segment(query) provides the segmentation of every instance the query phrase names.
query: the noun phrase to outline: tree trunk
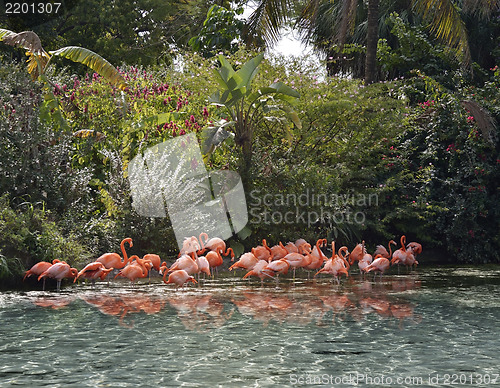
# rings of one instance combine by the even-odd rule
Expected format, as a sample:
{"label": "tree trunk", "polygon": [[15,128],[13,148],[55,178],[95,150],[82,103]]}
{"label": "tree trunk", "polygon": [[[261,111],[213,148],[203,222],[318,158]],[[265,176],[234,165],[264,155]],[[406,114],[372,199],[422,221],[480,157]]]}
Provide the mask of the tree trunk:
{"label": "tree trunk", "polygon": [[366,52],[365,71],[365,84],[370,84],[375,81],[376,69],[376,58],[378,38],[378,16],[379,0],[368,0],[368,7],[367,30]]}

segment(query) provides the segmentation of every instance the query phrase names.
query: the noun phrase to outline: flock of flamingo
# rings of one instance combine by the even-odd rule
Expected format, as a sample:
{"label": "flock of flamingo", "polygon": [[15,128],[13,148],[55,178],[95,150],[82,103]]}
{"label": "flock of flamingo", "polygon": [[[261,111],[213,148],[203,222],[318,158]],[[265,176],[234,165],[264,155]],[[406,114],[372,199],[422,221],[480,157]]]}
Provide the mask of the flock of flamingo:
{"label": "flock of flamingo", "polygon": [[156,254],[145,254],[142,259],[136,255],[128,257],[125,247],[126,242],[132,249],[133,243],[131,238],[124,238],[120,245],[123,257],[116,253],[105,253],[79,271],[63,261],[55,259],[52,263],[43,261],[39,262],[26,272],[23,280],[33,275],[38,277],[38,281],[43,280],[45,290],[45,278],[57,279],[57,290],[60,290],[61,282],[63,278],[72,278],[74,283],[80,279],[90,280],[94,284],[97,279],[104,280],[112,270],[119,270],[113,278],[122,277],[127,278],[134,283],[137,279],[148,277],[153,269],[163,276],[163,282],[181,287],[188,282],[198,283],[193,275],[198,275],[198,280],[201,273],[211,276],[223,263],[223,257],[230,256],[233,263],[228,270],[242,269],[247,271],[243,279],[253,276],[260,278],[262,285],[265,279],[274,279],[278,285],[280,275],[286,275],[292,269],[294,281],[296,269],[302,268],[307,271],[315,271],[314,278],[320,274],[329,274],[339,284],[341,275],[349,276],[349,271],[356,262],[362,276],[370,271],[381,276],[392,265],[404,265],[409,270],[418,264],[416,258],[422,251],[422,245],[416,242],[406,243],[406,236],[400,236],[401,247],[392,253],[392,245],[398,245],[391,239],[388,244],[389,252],[383,245],[378,245],[373,255],[368,253],[364,242],[358,243],[350,253],[346,246],[341,246],[336,253],[334,240],[331,244],[332,255],[329,259],[322,250],[327,244],[327,239],[318,239],[314,247],[304,239],[299,239],[294,243],[290,242],[284,245],[280,242],[270,248],[264,238],[261,245],[252,248],[250,252],[242,254],[236,262],[232,248],[226,248],[226,242],[217,236],[209,239],[207,233],[201,233],[198,239],[194,236],[185,239],[177,259],[170,267]]}

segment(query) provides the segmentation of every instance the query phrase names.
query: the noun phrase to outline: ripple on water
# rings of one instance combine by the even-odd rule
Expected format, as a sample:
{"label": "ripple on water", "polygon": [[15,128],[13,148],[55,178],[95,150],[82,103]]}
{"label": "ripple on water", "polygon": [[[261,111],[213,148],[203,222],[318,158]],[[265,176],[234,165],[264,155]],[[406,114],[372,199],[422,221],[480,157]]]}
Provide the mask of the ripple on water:
{"label": "ripple on water", "polygon": [[477,271],[439,268],[425,273],[385,276],[382,282],[363,281],[354,276],[335,286],[327,278],[313,282],[302,279],[293,285],[284,281],[278,290],[271,284],[261,288],[258,282],[242,283],[239,277],[205,281],[205,286],[176,291],[154,280],[149,284],[131,286],[124,282],[108,285],[70,287],[61,292],[0,293],[0,386],[19,385],[56,386],[142,386],[146,380],[149,386],[255,386],[290,385],[290,375],[322,375],[341,376],[349,373],[376,376],[427,376],[432,373],[450,373],[464,371],[479,373],[498,373],[497,351],[500,341],[495,331],[500,315],[498,271]]}

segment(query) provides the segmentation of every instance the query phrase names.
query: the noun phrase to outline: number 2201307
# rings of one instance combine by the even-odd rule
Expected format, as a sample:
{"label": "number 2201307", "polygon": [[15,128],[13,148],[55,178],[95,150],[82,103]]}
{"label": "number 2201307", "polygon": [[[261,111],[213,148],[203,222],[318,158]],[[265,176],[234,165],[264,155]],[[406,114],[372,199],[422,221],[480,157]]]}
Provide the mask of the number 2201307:
{"label": "number 2201307", "polygon": [[32,4],[24,3],[19,3],[5,3],[5,13],[8,14],[46,14],[52,14],[58,13],[60,7],[62,3],[49,3],[51,2],[43,3]]}

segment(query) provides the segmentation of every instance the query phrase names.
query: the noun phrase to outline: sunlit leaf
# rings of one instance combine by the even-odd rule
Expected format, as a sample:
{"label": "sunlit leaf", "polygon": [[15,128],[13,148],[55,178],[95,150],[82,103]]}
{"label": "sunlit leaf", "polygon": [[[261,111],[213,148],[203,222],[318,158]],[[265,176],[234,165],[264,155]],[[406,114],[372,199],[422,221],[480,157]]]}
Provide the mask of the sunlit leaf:
{"label": "sunlit leaf", "polygon": [[50,54],[66,58],[75,62],[84,64],[100,75],[109,82],[122,90],[128,86],[125,80],[118,70],[105,59],[99,55],[92,51],[81,47],[72,46],[68,46],[55,51],[50,51]]}
{"label": "sunlit leaf", "polygon": [[95,137],[97,141],[101,141],[101,140],[105,139],[106,136],[100,132],[94,130],[88,129],[82,129],[73,133],[73,137],[84,138]]}

